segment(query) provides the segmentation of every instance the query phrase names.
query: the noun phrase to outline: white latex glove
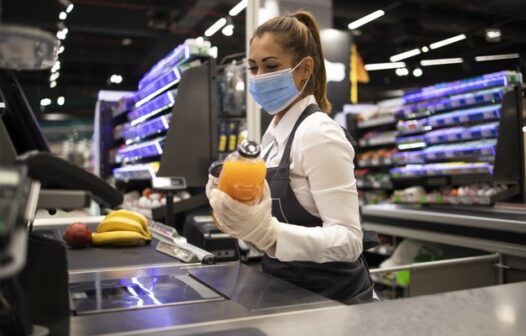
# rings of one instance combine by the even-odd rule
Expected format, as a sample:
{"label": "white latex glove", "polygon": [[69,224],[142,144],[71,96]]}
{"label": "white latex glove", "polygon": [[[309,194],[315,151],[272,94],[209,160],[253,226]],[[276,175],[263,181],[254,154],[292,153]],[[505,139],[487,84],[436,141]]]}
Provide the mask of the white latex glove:
{"label": "white latex glove", "polygon": [[247,241],[255,245],[259,249],[264,251],[269,249],[275,244],[277,237],[277,230],[278,220],[272,216],[271,208],[272,202],[268,185],[266,181],[265,182],[262,198],[259,204],[253,205],[248,205],[237,201],[233,199],[227,194],[216,188],[211,191],[210,204],[213,210],[214,220],[217,227],[222,231],[236,238]]}
{"label": "white latex glove", "polygon": [[219,178],[217,178],[209,174],[208,177],[208,179],[205,190],[206,195],[209,200],[211,199],[211,192],[213,189],[217,189],[219,180]]}

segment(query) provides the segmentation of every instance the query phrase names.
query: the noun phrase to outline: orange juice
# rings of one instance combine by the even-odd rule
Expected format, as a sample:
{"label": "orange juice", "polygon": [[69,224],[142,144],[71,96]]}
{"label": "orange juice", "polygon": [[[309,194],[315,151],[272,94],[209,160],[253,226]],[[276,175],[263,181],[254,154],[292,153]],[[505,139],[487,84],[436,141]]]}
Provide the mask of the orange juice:
{"label": "orange juice", "polygon": [[258,144],[254,142],[245,140],[240,145],[237,150],[228,156],[223,164],[218,185],[219,189],[227,193],[234,199],[241,202],[249,204],[255,204],[259,202],[263,189],[266,172],[266,166],[264,161],[259,156],[260,152],[260,148]]}

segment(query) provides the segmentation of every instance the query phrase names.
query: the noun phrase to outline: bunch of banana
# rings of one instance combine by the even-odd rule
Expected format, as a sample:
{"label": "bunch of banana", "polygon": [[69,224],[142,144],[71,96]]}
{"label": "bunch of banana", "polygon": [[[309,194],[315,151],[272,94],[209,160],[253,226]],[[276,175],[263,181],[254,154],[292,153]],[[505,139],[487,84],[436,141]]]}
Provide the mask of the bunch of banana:
{"label": "bunch of banana", "polygon": [[96,231],[92,235],[92,245],[108,245],[127,246],[140,245],[151,242],[152,236],[148,228],[148,221],[146,217],[139,213],[127,210],[116,210],[107,215],[97,227]]}

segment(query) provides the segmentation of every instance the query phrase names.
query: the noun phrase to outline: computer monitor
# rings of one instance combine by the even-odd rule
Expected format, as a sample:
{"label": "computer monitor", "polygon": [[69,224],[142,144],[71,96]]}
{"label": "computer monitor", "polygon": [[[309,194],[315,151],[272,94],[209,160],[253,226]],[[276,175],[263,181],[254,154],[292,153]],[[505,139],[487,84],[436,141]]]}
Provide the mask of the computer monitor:
{"label": "computer monitor", "polygon": [[49,152],[49,146],[40,128],[37,120],[17,79],[13,71],[9,70],[0,70],[0,96],[5,105],[5,110],[1,118],[10,139],[18,155],[35,150],[43,152]]}

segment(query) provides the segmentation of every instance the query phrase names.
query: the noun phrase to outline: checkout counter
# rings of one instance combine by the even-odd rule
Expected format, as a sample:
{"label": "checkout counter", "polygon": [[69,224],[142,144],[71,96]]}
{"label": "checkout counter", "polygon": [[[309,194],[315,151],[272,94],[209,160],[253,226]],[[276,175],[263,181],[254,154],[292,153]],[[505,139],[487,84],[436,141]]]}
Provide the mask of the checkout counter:
{"label": "checkout counter", "polygon": [[[213,265],[185,264],[155,251],[155,241],[149,246],[126,248],[92,248],[67,251],[71,308],[70,335],[348,335],[382,335],[386,333],[393,335],[524,335],[526,331],[526,321],[522,317],[526,312],[526,283],[512,284],[354,306],[342,305],[267,275],[255,268],[236,262],[230,262]],[[34,221],[36,233],[59,239],[70,220],[51,217]],[[102,218],[92,217],[81,219],[93,226]]]}

